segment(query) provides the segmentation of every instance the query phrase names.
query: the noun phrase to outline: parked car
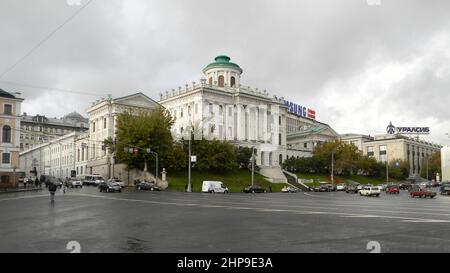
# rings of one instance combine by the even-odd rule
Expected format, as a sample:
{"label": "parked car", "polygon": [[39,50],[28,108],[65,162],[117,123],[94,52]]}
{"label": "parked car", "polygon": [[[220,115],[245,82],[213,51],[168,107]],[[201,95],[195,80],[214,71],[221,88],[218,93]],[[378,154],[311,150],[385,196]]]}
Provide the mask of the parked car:
{"label": "parked car", "polygon": [[298,189],[294,187],[290,186],[286,186],[282,188],[281,192],[291,193],[295,193],[298,192]]}
{"label": "parked car", "polygon": [[358,184],[356,188],[358,192],[364,188],[364,185],[360,184],[359,186]]}
{"label": "parked car", "polygon": [[379,197],[381,192],[379,188],[374,186],[367,186],[358,192],[362,196],[374,196]]}
{"label": "parked car", "polygon": [[123,183],[120,179],[114,178],[110,179],[109,178],[108,182],[113,182],[117,183],[121,186],[122,190],[125,186],[124,181]]}
{"label": "parked car", "polygon": [[107,192],[121,192],[122,188],[121,187],[118,183],[112,182],[101,182],[98,187],[100,192],[106,191]]}
{"label": "parked car", "polygon": [[386,193],[389,194],[398,194],[400,193],[400,189],[399,186],[395,185],[391,185],[386,188]]}
{"label": "parked car", "polygon": [[346,193],[358,193],[358,190],[357,185],[348,185],[345,190]]}
{"label": "parked car", "polygon": [[136,189],[139,190],[147,190],[154,191],[158,191],[162,190],[153,182],[143,181],[140,182],[136,184]]}
{"label": "parked car", "polygon": [[381,191],[385,191],[387,188],[387,184],[379,184],[378,186],[380,190]]}
{"label": "parked car", "polygon": [[203,181],[202,186],[202,192],[209,193],[228,193],[229,191],[229,189],[225,186],[223,182],[219,181]]}
{"label": "parked car", "polygon": [[402,190],[409,190],[410,186],[411,188],[411,183],[405,182],[399,184],[399,188]]}
{"label": "parked car", "polygon": [[336,191],[344,191],[346,187],[345,184],[338,184],[336,187]]}
{"label": "parked car", "polygon": [[320,192],[321,186],[316,186],[312,188],[312,191],[316,192]]}
{"label": "parked car", "polygon": [[337,187],[335,185],[329,184],[324,185],[327,187],[329,192],[334,191],[338,190],[337,189]]}
{"label": "parked car", "polygon": [[265,188],[262,187],[257,185],[252,185],[254,186],[249,186],[244,189],[243,192],[246,193],[265,193],[267,192]]}
{"label": "parked car", "polygon": [[430,198],[434,198],[436,195],[436,193],[429,190],[425,188],[415,187],[410,191],[410,195],[412,198],[416,197],[425,198],[429,197]]}
{"label": "parked car", "polygon": [[71,188],[79,188],[77,187],[81,188],[84,186],[82,186],[82,182],[81,179],[73,178],[72,177],[69,181],[69,185],[67,185]]}
{"label": "parked car", "polygon": [[441,195],[450,195],[450,182],[445,182],[447,183],[443,183],[440,187],[440,191]]}

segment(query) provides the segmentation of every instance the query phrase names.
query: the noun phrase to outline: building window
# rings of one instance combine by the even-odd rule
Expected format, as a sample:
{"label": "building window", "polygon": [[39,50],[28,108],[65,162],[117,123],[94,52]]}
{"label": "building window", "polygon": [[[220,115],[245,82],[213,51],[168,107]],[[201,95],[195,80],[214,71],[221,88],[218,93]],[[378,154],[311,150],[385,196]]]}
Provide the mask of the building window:
{"label": "building window", "polygon": [[5,104],[4,107],[4,114],[7,115],[12,115],[12,105],[10,104]]}
{"label": "building window", "polygon": [[279,145],[282,145],[282,134],[279,134]]}
{"label": "building window", "polygon": [[6,175],[2,175],[4,176],[1,176],[1,183],[4,184],[9,184],[10,176]]}
{"label": "building window", "polygon": [[225,76],[221,75],[218,77],[219,87],[224,87],[224,77]]}
{"label": "building window", "polygon": [[10,164],[11,162],[11,158],[9,157],[11,157],[10,153],[2,153],[2,163],[5,164]]}
{"label": "building window", "polygon": [[7,143],[11,143],[11,127],[7,125],[5,125],[4,127],[3,125],[2,138],[2,142]]}
{"label": "building window", "polygon": [[228,116],[231,117],[232,115],[232,110],[231,106],[228,110]]}
{"label": "building window", "polygon": [[279,117],[279,125],[283,124],[282,123],[282,119],[280,115]]}
{"label": "building window", "polygon": [[106,116],[103,120],[103,128],[106,129],[107,127],[107,120]]}
{"label": "building window", "polygon": [[386,153],[386,145],[382,145],[379,147],[380,151],[379,150],[380,155],[385,155]]}
{"label": "building window", "polygon": [[368,147],[367,148],[367,155],[370,156],[374,156],[373,147],[374,146],[370,146]]}
{"label": "building window", "polygon": [[180,111],[180,117],[183,118],[183,108],[181,108]]}
{"label": "building window", "polygon": [[235,78],[233,75],[230,79],[230,85],[231,87],[235,87],[236,83],[235,85]]}
{"label": "building window", "polygon": [[211,102],[209,105],[209,111],[212,115],[213,113],[213,105]]}
{"label": "building window", "polygon": [[213,84],[213,80],[211,76],[208,81],[209,85],[212,85]]}
{"label": "building window", "polygon": [[96,127],[95,129],[96,123],[95,122],[91,123],[93,124],[92,128],[93,126],[93,132],[95,132]]}
{"label": "building window", "polygon": [[221,105],[219,105],[219,115],[222,115],[223,113],[223,106]]}
{"label": "building window", "polygon": [[307,148],[307,143],[304,143],[304,148]]}
{"label": "building window", "polygon": [[191,116],[191,106],[188,106],[188,116]]}

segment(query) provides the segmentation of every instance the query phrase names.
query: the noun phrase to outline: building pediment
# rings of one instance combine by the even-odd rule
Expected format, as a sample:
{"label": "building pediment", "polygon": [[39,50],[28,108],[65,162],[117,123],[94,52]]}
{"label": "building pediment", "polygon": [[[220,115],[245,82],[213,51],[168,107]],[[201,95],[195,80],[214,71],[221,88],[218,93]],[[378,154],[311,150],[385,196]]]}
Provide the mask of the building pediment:
{"label": "building pediment", "polygon": [[155,108],[160,106],[161,105],[144,94],[142,93],[138,93],[136,94],[135,94],[119,98],[114,100],[114,103],[132,107],[149,108]]}

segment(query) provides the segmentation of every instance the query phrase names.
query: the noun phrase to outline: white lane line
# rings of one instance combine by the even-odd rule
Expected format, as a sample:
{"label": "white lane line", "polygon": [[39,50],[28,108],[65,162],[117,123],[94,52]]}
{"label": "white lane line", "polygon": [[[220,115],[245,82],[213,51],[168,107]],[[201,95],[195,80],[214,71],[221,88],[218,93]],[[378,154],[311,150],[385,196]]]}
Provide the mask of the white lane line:
{"label": "white lane line", "polygon": [[[254,207],[246,207],[224,206],[220,206],[226,209],[247,210],[251,210],[267,212],[287,212],[297,214],[308,214],[329,215],[333,215],[350,218],[380,218],[395,219],[413,222],[442,223],[450,223],[450,220],[436,219],[417,218],[411,217],[393,216],[383,215],[371,215],[351,213],[330,212],[316,211],[309,211],[287,210],[276,210]],[[185,203],[165,202],[145,200],[133,199],[122,198],[103,196],[87,194],[72,194],[72,196],[82,196],[112,200],[124,201],[142,203],[158,204],[165,205],[186,206],[207,208],[212,206],[195,203]]]}

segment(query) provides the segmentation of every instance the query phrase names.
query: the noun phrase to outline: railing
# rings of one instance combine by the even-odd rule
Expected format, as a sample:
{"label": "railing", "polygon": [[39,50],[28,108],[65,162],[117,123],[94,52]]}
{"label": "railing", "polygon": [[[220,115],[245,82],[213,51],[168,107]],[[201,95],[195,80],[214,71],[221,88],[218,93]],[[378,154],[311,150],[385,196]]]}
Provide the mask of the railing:
{"label": "railing", "polygon": [[285,170],[282,170],[287,179],[288,183],[289,184],[305,192],[309,191],[309,187],[304,184],[300,181],[299,180],[296,175]]}

